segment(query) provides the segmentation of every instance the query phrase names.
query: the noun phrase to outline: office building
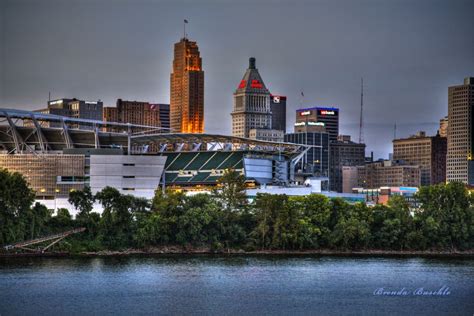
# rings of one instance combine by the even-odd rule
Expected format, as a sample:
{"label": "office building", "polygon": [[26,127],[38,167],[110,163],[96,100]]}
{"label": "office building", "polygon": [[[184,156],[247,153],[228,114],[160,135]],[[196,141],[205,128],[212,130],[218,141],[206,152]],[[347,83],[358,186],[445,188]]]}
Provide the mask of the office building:
{"label": "office building", "polygon": [[179,42],[174,45],[174,57],[170,79],[170,125],[173,132],[178,133],[204,133],[204,73],[202,69],[202,61],[197,43],[184,37]]}
{"label": "office building", "polygon": [[232,136],[249,138],[250,129],[272,129],[272,115],[270,107],[270,94],[263,81],[256,66],[256,61],[253,57],[249,59],[249,66],[245,73],[234,94],[234,100],[232,116]]}
{"label": "office building", "polygon": [[310,108],[305,108],[296,110],[296,115],[295,132],[320,132],[324,125],[325,130],[329,135],[330,141],[332,142],[336,141],[339,134],[339,109],[331,107],[314,107]]}
{"label": "office building", "polygon": [[282,130],[270,129],[250,129],[249,134],[249,138],[251,139],[267,141],[272,142],[283,142],[284,140],[284,133]]}
{"label": "office building", "polygon": [[448,116],[443,117],[445,118],[440,119],[440,125],[438,131],[438,132],[441,137],[446,137],[447,139],[448,131],[448,124],[449,126]]}
{"label": "office building", "polygon": [[356,166],[343,166],[342,169],[342,192],[345,193],[351,193],[353,190],[354,187],[355,189],[358,185],[358,167]]}
{"label": "office building", "polygon": [[325,177],[329,177],[329,134],[325,132],[309,132],[305,133],[293,133],[285,134],[285,142],[312,146],[304,155],[298,163],[296,168],[298,173],[312,176]]}
{"label": "office building", "polygon": [[151,104],[150,110],[159,111],[159,120],[162,128],[166,129],[170,129],[170,105],[168,104]]}
{"label": "office building", "polygon": [[446,182],[446,165],[447,143],[446,137],[441,137],[439,134],[432,137],[426,136],[426,132],[420,131],[415,135],[402,139],[397,139],[393,140],[393,160],[403,160],[406,164],[417,165],[421,167],[421,185],[431,185]]}
{"label": "office building", "polygon": [[272,129],[281,131],[286,132],[286,110],[287,96],[270,95],[270,110],[272,114]]}
{"label": "office building", "polygon": [[[46,114],[51,114],[73,118],[95,120],[102,121],[103,111],[103,101],[89,101],[79,100],[75,98],[71,99],[64,98],[62,99],[48,101],[47,108],[34,111],[36,112]],[[62,123],[58,121],[53,121],[49,122],[42,122],[44,127],[61,127]],[[93,125],[83,125],[80,129],[92,129]],[[70,124],[70,127],[74,127],[74,124]],[[25,126],[32,123],[29,122]]]}
{"label": "office building", "polygon": [[357,188],[352,189],[352,193],[356,194],[360,194],[365,196],[365,201],[369,204],[380,204],[387,205],[393,196],[400,196],[404,198],[409,204],[410,208],[414,208],[418,207],[415,195],[419,190],[417,187],[389,187],[386,186],[378,188],[371,189]]}
{"label": "office building", "polygon": [[365,160],[365,144],[353,143],[349,135],[338,135],[337,141],[330,143],[330,176],[329,174],[330,191],[343,192],[342,168],[345,166],[359,166],[364,164]]}
{"label": "office building", "polygon": [[473,124],[474,108],[474,77],[469,77],[464,79],[464,84],[455,86],[449,87],[448,92],[448,123],[447,158],[447,182],[462,182],[470,185],[474,185],[474,162],[473,158],[474,142],[474,128]]}
{"label": "office building", "polygon": [[[156,104],[151,104],[147,102],[139,101],[130,101],[118,99],[115,107],[105,107],[103,113],[103,121],[108,122],[128,123],[131,124],[151,126],[158,127],[162,127],[162,119],[169,124],[169,109],[166,105]],[[113,128],[107,128],[106,131],[113,131]]]}
{"label": "office building", "polygon": [[356,174],[352,168],[350,172],[343,172],[343,182],[353,183],[354,179],[344,179],[345,176],[349,177],[357,176],[357,187],[368,189],[372,189],[386,186],[393,187],[401,186],[402,187],[419,187],[421,182],[420,171],[420,166],[407,165],[400,161],[394,161],[386,160],[384,161],[379,161],[364,165],[365,166],[357,166],[357,172]]}

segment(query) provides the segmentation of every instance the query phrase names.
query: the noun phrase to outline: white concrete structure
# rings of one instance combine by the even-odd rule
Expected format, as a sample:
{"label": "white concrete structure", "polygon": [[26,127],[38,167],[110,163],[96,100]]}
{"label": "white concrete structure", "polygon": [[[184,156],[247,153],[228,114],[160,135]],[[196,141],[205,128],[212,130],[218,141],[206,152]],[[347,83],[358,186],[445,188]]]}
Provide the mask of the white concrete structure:
{"label": "white concrete structure", "polygon": [[137,197],[141,197],[150,199],[154,197],[154,192],[160,184],[160,180],[162,176],[167,156],[146,156],[124,155],[91,155],[90,160],[90,185],[92,193],[95,194],[108,186],[113,187],[123,194],[130,194]]}

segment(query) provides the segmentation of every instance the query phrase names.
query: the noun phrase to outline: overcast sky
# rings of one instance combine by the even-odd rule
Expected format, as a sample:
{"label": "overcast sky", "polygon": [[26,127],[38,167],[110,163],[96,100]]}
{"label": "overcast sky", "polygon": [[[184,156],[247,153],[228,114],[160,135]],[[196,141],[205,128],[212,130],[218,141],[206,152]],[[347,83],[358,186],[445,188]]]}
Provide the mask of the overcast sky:
{"label": "overcast sky", "polygon": [[[250,55],[256,57],[256,64],[265,83],[272,93],[288,96],[287,129],[291,131],[295,118],[294,110],[302,106],[338,106],[341,114],[340,134],[349,134],[357,141],[360,104],[360,77],[365,77],[364,136],[368,151],[374,151],[376,157],[386,157],[391,150],[395,121],[397,125],[397,136],[407,136],[421,129],[434,135],[440,118],[447,114],[447,88],[451,85],[461,84],[465,76],[474,76],[474,0],[437,0],[285,1],[256,0],[223,1],[213,0],[197,1],[135,1],[0,0],[0,108],[34,109],[46,106],[49,90],[53,98],[72,97],[89,100],[102,99],[107,106],[114,106],[117,98],[169,104],[169,83],[174,43],[183,36],[183,19],[189,19],[188,36],[199,43],[205,74],[205,132],[231,134],[232,95],[247,68]],[[300,97],[302,89],[305,96],[302,102]]]}

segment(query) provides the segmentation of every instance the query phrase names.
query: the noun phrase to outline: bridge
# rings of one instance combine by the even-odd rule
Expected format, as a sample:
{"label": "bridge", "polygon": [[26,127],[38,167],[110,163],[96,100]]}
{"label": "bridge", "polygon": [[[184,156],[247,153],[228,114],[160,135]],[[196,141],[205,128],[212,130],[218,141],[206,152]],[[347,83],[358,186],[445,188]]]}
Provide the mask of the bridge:
{"label": "bridge", "polygon": [[[60,233],[38,238],[20,242],[9,245],[4,246],[3,249],[7,251],[17,249],[26,250],[26,251],[43,253],[54,245],[70,235],[75,234],[82,232],[86,230],[86,228],[82,227]],[[27,247],[29,246],[45,243],[50,241],[50,243],[42,247],[32,248]]]}

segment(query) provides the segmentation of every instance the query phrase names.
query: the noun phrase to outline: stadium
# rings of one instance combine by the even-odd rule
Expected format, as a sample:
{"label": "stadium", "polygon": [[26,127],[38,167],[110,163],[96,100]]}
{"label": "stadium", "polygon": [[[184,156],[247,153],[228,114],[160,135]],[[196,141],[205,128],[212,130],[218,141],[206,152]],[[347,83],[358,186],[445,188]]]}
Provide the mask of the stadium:
{"label": "stadium", "polygon": [[207,191],[218,184],[218,180],[226,169],[233,169],[244,175],[249,189],[267,188],[271,186],[286,187],[297,184],[298,175],[297,164],[310,147],[291,143],[277,143],[222,135],[206,134],[186,134],[172,133],[168,130],[149,126],[107,122],[65,117],[20,110],[0,109],[0,167],[23,174],[36,194],[37,198],[55,209],[66,200],[71,190],[79,190],[89,185],[94,193],[110,185],[123,193],[151,199],[158,186],[187,191]]}

